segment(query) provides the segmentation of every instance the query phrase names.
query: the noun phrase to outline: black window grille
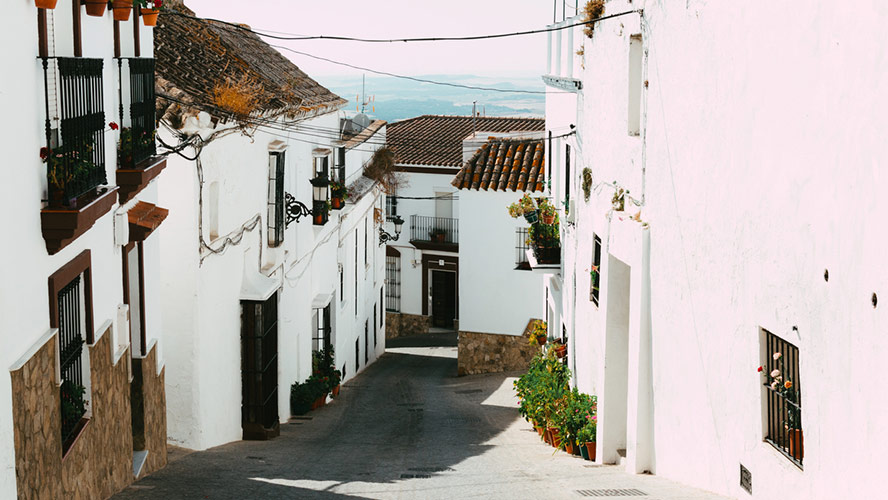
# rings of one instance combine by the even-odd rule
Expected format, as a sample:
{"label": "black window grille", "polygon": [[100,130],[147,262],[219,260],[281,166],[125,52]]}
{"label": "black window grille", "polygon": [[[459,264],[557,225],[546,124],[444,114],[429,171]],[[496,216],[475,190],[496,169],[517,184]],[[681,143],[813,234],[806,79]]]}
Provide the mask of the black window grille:
{"label": "black window grille", "polygon": [[285,226],[284,174],[285,170],[285,156],[284,152],[271,152],[269,155],[269,167],[267,219],[268,245],[271,247],[277,247],[283,242]]}
{"label": "black window grille", "polygon": [[365,365],[369,360],[369,329],[368,320],[365,320],[364,344],[364,359]]}
{"label": "black window grille", "polygon": [[[50,152],[47,161],[47,176],[51,201],[60,195],[62,204],[69,205],[72,199],[95,191],[96,187],[106,183],[104,132],[105,122],[103,103],[103,61],[99,59],[73,58],[57,58],[59,78],[58,90],[60,98],[59,109],[61,120],[61,143]],[[47,147],[51,149],[50,138],[50,117],[46,118]],[[47,81],[51,68],[46,59],[43,63]],[[50,97],[47,91],[46,98],[48,104]]]}
{"label": "black window grille", "polygon": [[346,155],[346,151],[345,147],[337,147],[335,151],[333,175],[333,181],[342,184],[346,181],[346,176],[345,167],[346,163],[345,159]]}
{"label": "black window grille", "polygon": [[790,460],[800,467],[803,463],[803,440],[801,415],[802,415],[799,368],[799,352],[797,347],[763,329],[766,359],[762,366],[764,382],[764,393],[767,412],[767,426],[765,440],[781,452]]}
{"label": "black window grille", "polygon": [[156,126],[155,117],[156,104],[155,91],[155,60],[151,58],[130,58],[128,61],[130,73],[130,110],[132,141],[132,161],[135,166],[156,154],[155,133]]}
{"label": "black window grille", "polygon": [[599,305],[600,293],[600,275],[601,255],[602,243],[600,237],[596,234],[593,233],[593,259],[592,266],[590,270],[590,300],[597,306]]}
{"label": "black window grille", "polygon": [[277,293],[264,301],[242,301],[242,332],[241,336],[242,348],[242,423],[244,439],[266,439],[269,435],[269,431],[275,431],[279,425],[277,389],[278,360],[277,362],[278,344],[277,324],[278,316]]}
{"label": "black window grille", "polygon": [[390,193],[385,195],[386,213],[386,217],[394,217],[397,213],[397,197],[394,193]]}
{"label": "black window grille", "polygon": [[377,346],[377,322],[376,324],[378,312],[377,311],[377,304],[374,304],[373,323],[374,326],[373,331],[373,347],[376,348]]}
{"label": "black window grille", "polygon": [[339,269],[339,277],[340,297],[340,303],[344,302],[344,267],[341,266]]}
{"label": "black window grille", "polygon": [[364,232],[363,253],[365,267],[368,263],[368,218],[364,218]]}
{"label": "black window grille", "polygon": [[328,353],[331,345],[331,331],[332,333],[330,308],[329,305],[323,308],[315,309],[314,314],[314,332],[312,340],[312,351],[318,351],[322,349]]}
{"label": "black window grille", "polygon": [[62,383],[60,390],[61,416],[61,435],[64,454],[72,443],[79,429],[79,423],[86,413],[85,390],[83,382],[83,321],[85,314],[81,307],[82,279],[78,276],[58,292],[59,330],[58,336],[59,346],[60,371]]}
{"label": "black window grille", "polygon": [[565,145],[565,176],[564,180],[565,186],[565,213],[569,212],[569,206],[571,191],[571,150],[570,145]]}
{"label": "black window grille", "polygon": [[527,257],[526,251],[529,247],[527,243],[528,235],[528,228],[524,227],[516,228],[516,259],[515,257],[516,270],[531,270],[531,267]]}
{"label": "black window grille", "polygon": [[459,243],[458,226],[458,219],[454,218],[449,218],[411,215],[411,241],[416,241],[434,243],[455,245]]}
{"label": "black window grille", "polygon": [[396,256],[386,256],[386,296],[385,303],[387,311],[400,312],[400,290],[401,280],[400,257]]}
{"label": "black window grille", "polygon": [[354,348],[355,350],[355,370],[356,374],[357,372],[360,368],[360,359],[359,355],[360,353],[360,349],[359,338],[355,338],[355,344]]}
{"label": "black window grille", "polygon": [[380,287],[379,300],[379,313],[380,311],[379,320],[379,327],[382,328],[384,321],[384,299],[385,301],[384,294],[384,287]]}

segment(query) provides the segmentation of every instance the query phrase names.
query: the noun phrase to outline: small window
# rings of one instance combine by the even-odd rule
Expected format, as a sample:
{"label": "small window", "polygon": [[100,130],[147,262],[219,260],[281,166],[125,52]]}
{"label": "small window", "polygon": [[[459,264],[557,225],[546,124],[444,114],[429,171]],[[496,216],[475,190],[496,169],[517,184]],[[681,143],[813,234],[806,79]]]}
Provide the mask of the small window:
{"label": "small window", "polygon": [[322,178],[329,179],[329,155],[317,155],[317,154],[313,157],[314,165],[315,178]]}
{"label": "small window", "polygon": [[374,313],[373,322],[374,326],[373,331],[373,347],[376,348],[377,346],[377,324],[376,324],[378,312],[377,314],[377,304],[374,304]]}
{"label": "small window", "polygon": [[600,276],[601,254],[601,240],[599,236],[593,233],[593,257],[590,272],[590,300],[597,306],[599,305],[600,289]]}
{"label": "small window", "polygon": [[641,109],[643,62],[643,49],[642,36],[638,34],[630,36],[629,61],[628,88],[628,134],[631,136],[639,136],[641,125]]}
{"label": "small window", "polygon": [[386,256],[386,296],[385,303],[387,311],[395,312],[399,312],[400,308],[400,256]]}
{"label": "small window", "polygon": [[395,192],[385,194],[385,205],[386,213],[387,217],[394,217],[397,213],[397,197]]}
{"label": "small window", "polygon": [[339,277],[340,299],[340,303],[344,302],[344,266],[340,266],[339,269]]}
{"label": "small window", "polygon": [[285,161],[284,152],[269,152],[269,159],[268,205],[267,222],[268,220],[268,245],[271,247],[277,247],[283,242],[285,225],[284,182],[284,169]]}
{"label": "small window", "polygon": [[571,182],[571,150],[570,145],[565,145],[565,176],[564,180],[565,192],[565,196],[564,200],[565,206],[565,214],[567,214],[569,209],[570,200]]}
{"label": "small window", "polygon": [[355,353],[355,368],[356,374],[360,368],[360,342],[359,338],[356,338],[355,341],[354,351]]}
{"label": "small window", "polygon": [[365,320],[364,344],[364,357],[365,365],[369,360],[369,325],[367,320]]}
{"label": "small window", "polygon": [[364,263],[366,267],[369,263],[368,258],[368,220],[366,217],[364,220],[364,244],[363,248],[364,252]]}
{"label": "small window", "polygon": [[786,456],[792,462],[801,467],[803,462],[802,408],[799,363],[799,351],[796,346],[767,331],[762,328],[763,362],[759,369],[762,373],[763,385],[763,404],[767,420],[764,427],[765,440]]}
{"label": "small window", "polygon": [[87,314],[83,283],[83,275],[78,275],[57,293],[58,310],[59,371],[62,382],[60,389],[61,413],[61,434],[64,454],[72,444],[81,426],[81,421],[86,417],[89,400],[88,389],[89,385],[88,352],[84,349]]}
{"label": "small window", "polygon": [[326,306],[327,307],[315,309],[313,313],[314,332],[312,340],[312,351],[318,351],[323,350],[327,352],[332,344],[331,333],[332,335],[330,307]]}
{"label": "small window", "polygon": [[379,327],[382,328],[384,321],[384,315],[383,311],[384,307],[384,288],[380,286],[379,301],[379,309],[380,313],[379,320]]}

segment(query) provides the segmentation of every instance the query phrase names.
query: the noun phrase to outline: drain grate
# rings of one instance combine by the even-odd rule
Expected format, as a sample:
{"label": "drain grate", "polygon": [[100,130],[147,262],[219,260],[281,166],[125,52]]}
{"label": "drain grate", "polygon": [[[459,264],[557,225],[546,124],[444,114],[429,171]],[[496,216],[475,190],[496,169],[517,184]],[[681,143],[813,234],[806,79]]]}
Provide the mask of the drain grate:
{"label": "drain grate", "polygon": [[402,479],[424,479],[431,478],[431,474],[401,474],[400,477]]}
{"label": "drain grate", "polygon": [[469,390],[465,390],[455,391],[456,394],[467,394],[480,393],[484,391],[480,389],[471,389]]}
{"label": "drain grate", "polygon": [[596,489],[592,490],[575,490],[580,496],[589,497],[623,497],[644,496],[648,496],[645,492],[635,489]]}
{"label": "drain grate", "polygon": [[408,471],[415,472],[451,472],[456,470],[449,467],[415,467],[413,468],[408,468]]}

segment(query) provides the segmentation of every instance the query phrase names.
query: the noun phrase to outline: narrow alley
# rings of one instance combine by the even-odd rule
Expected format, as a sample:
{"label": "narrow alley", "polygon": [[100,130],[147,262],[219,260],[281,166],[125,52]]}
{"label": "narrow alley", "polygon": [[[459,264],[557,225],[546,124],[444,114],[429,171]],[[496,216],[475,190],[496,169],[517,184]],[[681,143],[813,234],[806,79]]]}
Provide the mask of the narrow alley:
{"label": "narrow alley", "polygon": [[619,466],[597,466],[546,446],[518,413],[510,374],[456,377],[456,334],[432,334],[389,340],[386,354],[365,372],[344,385],[340,397],[324,407],[282,425],[280,437],[269,441],[241,441],[186,455],[171,451],[170,464],[164,469],[134,484],[113,498],[251,499],[282,498],[547,498],[614,497],[656,499],[714,499],[722,497],[685,487],[656,476],[625,474]]}

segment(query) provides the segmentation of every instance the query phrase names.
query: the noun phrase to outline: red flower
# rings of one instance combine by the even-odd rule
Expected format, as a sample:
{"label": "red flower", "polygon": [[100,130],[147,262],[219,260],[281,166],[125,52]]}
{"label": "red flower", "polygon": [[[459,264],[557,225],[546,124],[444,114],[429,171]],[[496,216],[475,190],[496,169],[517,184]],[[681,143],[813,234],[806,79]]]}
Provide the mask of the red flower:
{"label": "red flower", "polygon": [[112,122],[109,123],[109,127],[113,130],[118,130],[119,127],[117,123],[112,121]]}
{"label": "red flower", "polygon": [[45,161],[49,156],[51,152],[49,148],[43,146],[40,150],[40,156],[41,160]]}
{"label": "red flower", "polygon": [[759,366],[757,370],[758,372],[762,372],[763,370],[763,366]]}
{"label": "red flower", "polygon": [[155,8],[159,8],[162,7],[163,1],[161,0],[155,0],[154,2],[154,6]]}

